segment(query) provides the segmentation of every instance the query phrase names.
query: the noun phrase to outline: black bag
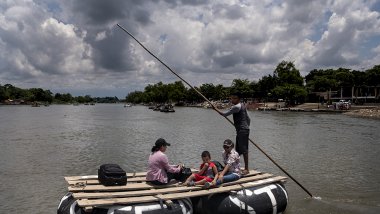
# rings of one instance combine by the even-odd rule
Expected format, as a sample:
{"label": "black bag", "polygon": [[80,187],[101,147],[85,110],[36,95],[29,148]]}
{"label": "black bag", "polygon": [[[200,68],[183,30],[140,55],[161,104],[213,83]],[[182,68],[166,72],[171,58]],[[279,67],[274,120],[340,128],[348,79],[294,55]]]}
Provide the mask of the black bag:
{"label": "black bag", "polygon": [[218,172],[222,172],[224,169],[224,167],[220,162],[216,161],[212,161],[215,165],[217,169]]}
{"label": "black bag", "polygon": [[102,164],[98,170],[98,178],[99,182],[105,186],[109,186],[126,185],[127,183],[127,178],[126,173],[119,165],[115,164]]}
{"label": "black bag", "polygon": [[[179,173],[168,173],[168,176],[170,178],[172,178],[178,181],[182,182],[186,181],[187,178],[192,175],[192,172],[190,168],[184,167]],[[171,174],[171,176],[169,176],[169,174]]]}
{"label": "black bag", "polygon": [[186,167],[182,169],[181,174],[180,181],[182,182],[186,181],[188,177],[190,177],[192,174],[192,172],[190,168],[186,168]]}

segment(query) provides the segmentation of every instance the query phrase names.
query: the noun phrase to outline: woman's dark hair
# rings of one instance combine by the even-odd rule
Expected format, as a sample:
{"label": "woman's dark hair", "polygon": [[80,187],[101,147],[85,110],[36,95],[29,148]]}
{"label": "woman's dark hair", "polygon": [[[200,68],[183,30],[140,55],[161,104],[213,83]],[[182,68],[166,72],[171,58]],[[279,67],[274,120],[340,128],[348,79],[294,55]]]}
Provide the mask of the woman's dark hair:
{"label": "woman's dark hair", "polygon": [[155,146],[152,147],[151,152],[153,153],[159,150],[161,148],[159,147],[155,145]]}
{"label": "woman's dark hair", "polygon": [[201,157],[209,157],[211,160],[211,156],[209,152],[207,151],[203,151],[201,155]]}
{"label": "woman's dark hair", "polygon": [[152,147],[151,151],[152,153],[157,151],[163,146],[170,146],[170,144],[166,142],[166,140],[162,138],[160,138],[154,143],[156,144]]}

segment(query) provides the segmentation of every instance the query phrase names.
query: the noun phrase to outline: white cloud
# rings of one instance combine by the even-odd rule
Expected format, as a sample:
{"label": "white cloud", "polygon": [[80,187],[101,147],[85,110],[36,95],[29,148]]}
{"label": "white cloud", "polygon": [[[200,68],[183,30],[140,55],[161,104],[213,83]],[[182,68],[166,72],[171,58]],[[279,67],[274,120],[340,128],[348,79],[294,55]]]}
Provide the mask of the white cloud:
{"label": "white cloud", "polygon": [[0,19],[1,53],[1,59],[4,64],[1,71],[2,75],[5,80],[14,81],[14,84],[21,85],[25,82],[34,82],[36,87],[45,85],[46,83],[50,86],[54,83],[61,83],[64,81],[77,81],[71,79],[69,75],[74,74],[76,75],[82,72],[89,72],[93,68],[91,59],[91,47],[83,41],[83,37],[75,32],[76,29],[74,25],[60,22],[54,18],[48,16],[42,8],[30,1],[22,2],[18,1],[13,4],[9,2],[2,8],[3,12]]}
{"label": "white cloud", "polygon": [[[100,0],[66,1],[48,1],[44,0],[28,1],[1,1],[0,6],[0,77],[4,80],[20,84],[24,82],[35,83],[42,87],[49,87],[54,85],[76,87],[123,88],[127,91],[144,88],[147,83],[164,82],[178,80],[118,28],[114,25],[119,22],[130,31],[145,45],[171,67],[197,85],[206,82],[220,83],[229,85],[234,78],[246,78],[256,81],[264,75],[271,74],[278,63],[282,60],[292,60],[304,75],[311,69],[329,67],[354,67],[361,66],[370,67],[379,62],[380,13],[369,9],[375,0],[348,1],[344,0],[328,0],[314,1],[292,0],[287,1],[269,0],[240,1],[234,0],[206,1],[166,1],[112,0],[105,2]],[[372,54],[362,54],[365,49]]]}
{"label": "white cloud", "polygon": [[102,40],[106,38],[106,32],[104,31],[101,32],[96,35],[96,36],[95,40],[98,41]]}

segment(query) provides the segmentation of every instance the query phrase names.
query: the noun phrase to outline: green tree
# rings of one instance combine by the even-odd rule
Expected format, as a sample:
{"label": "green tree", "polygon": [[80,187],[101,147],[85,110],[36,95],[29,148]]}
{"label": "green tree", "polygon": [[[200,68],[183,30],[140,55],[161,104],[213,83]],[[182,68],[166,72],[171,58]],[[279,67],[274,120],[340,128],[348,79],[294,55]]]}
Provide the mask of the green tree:
{"label": "green tree", "polygon": [[[202,101],[202,97],[193,89],[191,88],[187,90],[185,97],[186,101],[190,102],[191,103],[196,102],[200,102]],[[200,91],[200,89],[196,87],[194,88],[199,91]]]}
{"label": "green tree", "polygon": [[64,103],[69,103],[73,101],[73,98],[71,94],[69,93],[64,93],[66,94],[62,94],[61,97],[61,101],[66,102]]}
{"label": "green tree", "polygon": [[307,92],[303,86],[301,86],[294,84],[287,84],[280,86],[276,86],[272,91],[273,95],[278,98],[282,98],[286,100],[287,100],[288,103],[292,105],[295,104],[299,104],[304,102],[307,95]]}
{"label": "green tree", "polygon": [[265,98],[278,84],[278,80],[275,76],[269,75],[268,76],[264,76],[263,78],[259,80],[258,85],[258,89],[259,89],[257,93],[258,95],[258,97]]}
{"label": "green tree", "polygon": [[229,94],[229,88],[227,88],[220,84],[219,84],[215,86],[214,91],[213,100],[223,100],[227,98],[228,98]]}
{"label": "green tree", "polygon": [[366,81],[368,86],[379,86],[380,84],[380,65],[376,65],[372,68],[367,70],[366,73],[367,77],[367,81]]}
{"label": "green tree", "polygon": [[260,84],[258,82],[252,81],[250,84],[250,88],[252,92],[252,97],[257,97],[255,98],[259,97],[260,91]]}
{"label": "green tree", "polygon": [[186,88],[181,81],[177,81],[171,84],[168,84],[168,98],[169,100],[177,102],[182,101],[184,100],[186,91]]}
{"label": "green tree", "polygon": [[350,69],[340,68],[336,70],[336,72],[335,77],[338,84],[338,87],[348,87],[353,86],[354,80],[354,76],[350,71]]}
{"label": "green tree", "polygon": [[307,87],[311,90],[310,91],[318,92],[322,92],[327,91],[332,88],[335,88],[337,85],[337,81],[334,79],[330,78],[326,76],[317,76],[312,80],[311,80],[307,83]]}
{"label": "green tree", "polygon": [[215,86],[211,83],[205,83],[200,86],[200,92],[208,99],[213,99],[215,96]]}
{"label": "green tree", "polygon": [[303,78],[300,74],[299,70],[295,66],[293,62],[282,61],[275,69],[273,75],[276,80],[278,85],[270,92],[277,98],[284,98],[291,104],[298,104],[304,102],[307,95],[307,91],[303,84]]}
{"label": "green tree", "polygon": [[50,90],[44,90],[41,88],[32,88],[28,90],[32,96],[31,96],[29,101],[39,101],[48,102],[52,102],[53,98],[52,93]]}
{"label": "green tree", "polygon": [[360,71],[358,71],[354,70],[353,72],[352,70],[353,78],[353,85],[356,86],[363,86],[367,84],[367,76],[366,72]]}
{"label": "green tree", "polygon": [[133,91],[135,92],[131,92],[127,95],[126,100],[127,102],[134,103],[139,103],[143,102],[143,92],[139,91]]}
{"label": "green tree", "polygon": [[0,101],[6,100],[7,98],[6,91],[5,87],[0,85]]}
{"label": "green tree", "polygon": [[292,62],[283,61],[279,63],[274,71],[273,75],[278,78],[278,81],[279,85],[292,84],[303,86],[303,78],[300,74],[299,70],[297,69],[296,68],[293,62]]}
{"label": "green tree", "polygon": [[232,82],[231,89],[230,87],[230,92],[233,93],[239,92],[242,96],[247,98],[248,97],[252,97],[253,91],[251,87],[251,84],[248,79],[243,79],[245,80],[239,79],[234,79]]}

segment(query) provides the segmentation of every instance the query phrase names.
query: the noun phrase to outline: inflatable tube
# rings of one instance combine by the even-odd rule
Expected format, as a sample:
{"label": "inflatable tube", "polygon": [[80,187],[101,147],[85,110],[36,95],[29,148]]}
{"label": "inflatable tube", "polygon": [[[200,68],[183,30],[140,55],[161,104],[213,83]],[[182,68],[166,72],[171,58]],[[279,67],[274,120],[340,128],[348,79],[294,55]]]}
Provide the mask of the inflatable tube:
{"label": "inflatable tube", "polygon": [[244,189],[237,192],[224,193],[214,194],[207,196],[192,199],[194,206],[194,213],[205,214],[212,214],[216,213],[221,214],[247,213],[264,214],[270,214],[281,213],[285,211],[288,202],[288,198],[287,193],[284,187],[280,184],[268,184],[270,185],[265,185],[247,189]]}
{"label": "inflatable tube", "polygon": [[[192,203],[190,199],[181,199],[179,200],[173,200],[173,204],[169,207],[165,204],[161,202],[153,203],[146,203],[129,205],[121,206],[120,205],[116,206],[109,206],[97,207],[92,210],[91,214],[158,214],[162,213],[179,214],[192,214],[193,212]],[[57,210],[57,214],[89,214],[87,213],[77,205],[76,199],[74,199],[71,193],[67,193],[61,200]]]}

